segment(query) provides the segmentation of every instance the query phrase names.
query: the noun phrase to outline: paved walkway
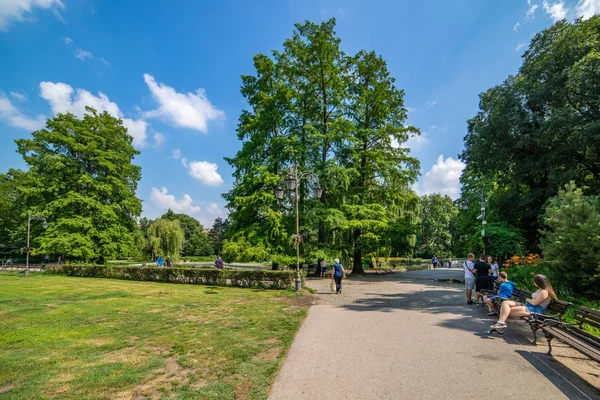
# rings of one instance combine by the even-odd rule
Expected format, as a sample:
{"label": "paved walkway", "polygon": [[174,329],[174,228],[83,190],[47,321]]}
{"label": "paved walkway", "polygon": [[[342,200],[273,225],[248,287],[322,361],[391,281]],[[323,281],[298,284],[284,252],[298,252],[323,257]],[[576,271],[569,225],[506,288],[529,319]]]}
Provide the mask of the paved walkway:
{"label": "paved walkway", "polygon": [[318,304],[312,307],[305,322],[297,335],[273,387],[270,399],[467,399],[483,397],[563,399],[597,399],[600,393],[587,386],[560,363],[544,355],[545,347],[532,345],[515,330],[509,330],[504,337],[489,337],[485,332],[493,320],[486,319],[484,309],[466,305],[461,285],[439,282],[432,280],[461,272],[438,270],[350,278],[344,281],[343,294],[337,295],[329,293],[329,280],[311,280],[307,284],[318,291]]}

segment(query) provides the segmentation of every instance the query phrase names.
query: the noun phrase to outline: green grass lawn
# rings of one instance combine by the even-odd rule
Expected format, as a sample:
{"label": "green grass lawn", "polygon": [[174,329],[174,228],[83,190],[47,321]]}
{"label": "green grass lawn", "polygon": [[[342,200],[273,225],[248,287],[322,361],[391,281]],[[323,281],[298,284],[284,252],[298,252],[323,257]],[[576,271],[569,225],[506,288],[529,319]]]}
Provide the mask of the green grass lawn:
{"label": "green grass lawn", "polygon": [[291,291],[284,292],[235,288],[53,276],[34,273],[27,278],[20,274],[1,272],[0,277],[0,399],[39,399],[43,398],[84,399],[178,398],[183,399],[263,399],[267,397],[271,383],[296,332],[306,314],[310,296],[295,296]]}

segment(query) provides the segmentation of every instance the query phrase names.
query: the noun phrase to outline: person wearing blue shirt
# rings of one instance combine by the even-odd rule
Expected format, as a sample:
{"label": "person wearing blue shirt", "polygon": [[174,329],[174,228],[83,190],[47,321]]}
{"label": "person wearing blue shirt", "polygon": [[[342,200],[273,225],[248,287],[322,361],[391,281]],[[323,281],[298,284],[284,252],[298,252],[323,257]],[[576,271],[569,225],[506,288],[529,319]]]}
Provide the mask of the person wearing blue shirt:
{"label": "person wearing blue shirt", "polygon": [[332,281],[335,281],[336,290],[336,294],[337,294],[341,293],[342,289],[342,280],[345,272],[343,267],[340,263],[339,259],[335,259],[335,262],[333,266],[332,277]]}
{"label": "person wearing blue shirt", "polygon": [[501,282],[499,289],[498,295],[489,296],[483,296],[484,301],[488,306],[489,311],[488,316],[497,316],[497,312],[493,308],[493,302],[498,298],[508,299],[512,296],[515,285],[514,283],[507,280],[507,272],[500,272],[498,276],[498,281]]}
{"label": "person wearing blue shirt", "polygon": [[164,260],[162,256],[162,255],[158,257],[156,261],[158,267],[162,267],[164,262]]}

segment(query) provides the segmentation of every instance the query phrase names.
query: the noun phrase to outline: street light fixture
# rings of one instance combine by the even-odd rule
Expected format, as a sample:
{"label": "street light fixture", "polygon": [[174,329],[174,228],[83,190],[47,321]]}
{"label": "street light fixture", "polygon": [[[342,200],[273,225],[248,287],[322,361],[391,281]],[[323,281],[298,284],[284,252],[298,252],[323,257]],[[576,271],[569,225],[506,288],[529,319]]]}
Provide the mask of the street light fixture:
{"label": "street light fixture", "polygon": [[47,222],[45,218],[46,217],[44,217],[40,215],[32,215],[30,212],[28,215],[27,236],[26,259],[26,268],[25,275],[27,276],[29,273],[29,254],[31,249],[30,246],[30,229],[31,221],[32,219],[37,220],[41,220],[42,222],[42,226],[45,230],[48,226]]}
{"label": "street light fixture", "polygon": [[[304,179],[313,179],[314,175],[309,171],[301,171],[298,166],[291,166],[288,171],[288,175],[284,180],[285,186],[289,192],[294,192],[295,198],[296,228],[295,242],[296,252],[296,268],[295,289],[296,293],[301,291],[301,282],[299,258],[299,248],[301,239],[299,231],[299,195],[298,190],[300,181]],[[278,201],[284,200],[284,190],[279,186],[275,191],[275,195]],[[314,189],[314,193],[315,197],[320,198],[323,193],[323,188],[316,186]]]}
{"label": "street light fixture", "polygon": [[[482,228],[481,232],[483,243],[483,253],[486,254],[485,243],[485,233],[486,235],[485,229],[487,224],[486,217],[485,194],[483,187],[481,190],[481,214],[477,218],[478,220],[482,220]],[[461,208],[466,211],[468,208],[468,200],[466,199],[461,202]]]}

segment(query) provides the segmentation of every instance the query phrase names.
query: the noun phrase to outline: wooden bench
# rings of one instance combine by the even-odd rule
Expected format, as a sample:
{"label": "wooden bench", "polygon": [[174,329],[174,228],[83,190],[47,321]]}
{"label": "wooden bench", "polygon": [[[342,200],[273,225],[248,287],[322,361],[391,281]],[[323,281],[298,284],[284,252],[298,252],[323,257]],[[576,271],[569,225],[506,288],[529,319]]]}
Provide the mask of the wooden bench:
{"label": "wooden bench", "polygon": [[[571,302],[562,301],[557,299],[552,301],[548,306],[544,314],[533,313],[529,316],[520,317],[522,320],[528,323],[533,333],[533,344],[537,344],[537,332],[546,321],[551,320],[559,322],[561,321],[564,314],[572,304]],[[515,287],[513,291],[512,299],[524,305],[526,303],[526,299],[532,298],[532,293],[531,291]],[[500,310],[501,303],[505,300],[500,298],[494,302],[494,308]]]}
{"label": "wooden bench", "polygon": [[600,337],[594,335],[583,330],[584,325],[600,329],[600,311],[582,306],[575,313],[575,319],[579,322],[571,324],[560,322],[549,321],[540,327],[545,334],[548,342],[548,350],[547,354],[551,355],[552,350],[551,341],[555,338],[575,349],[595,361],[600,363]]}

